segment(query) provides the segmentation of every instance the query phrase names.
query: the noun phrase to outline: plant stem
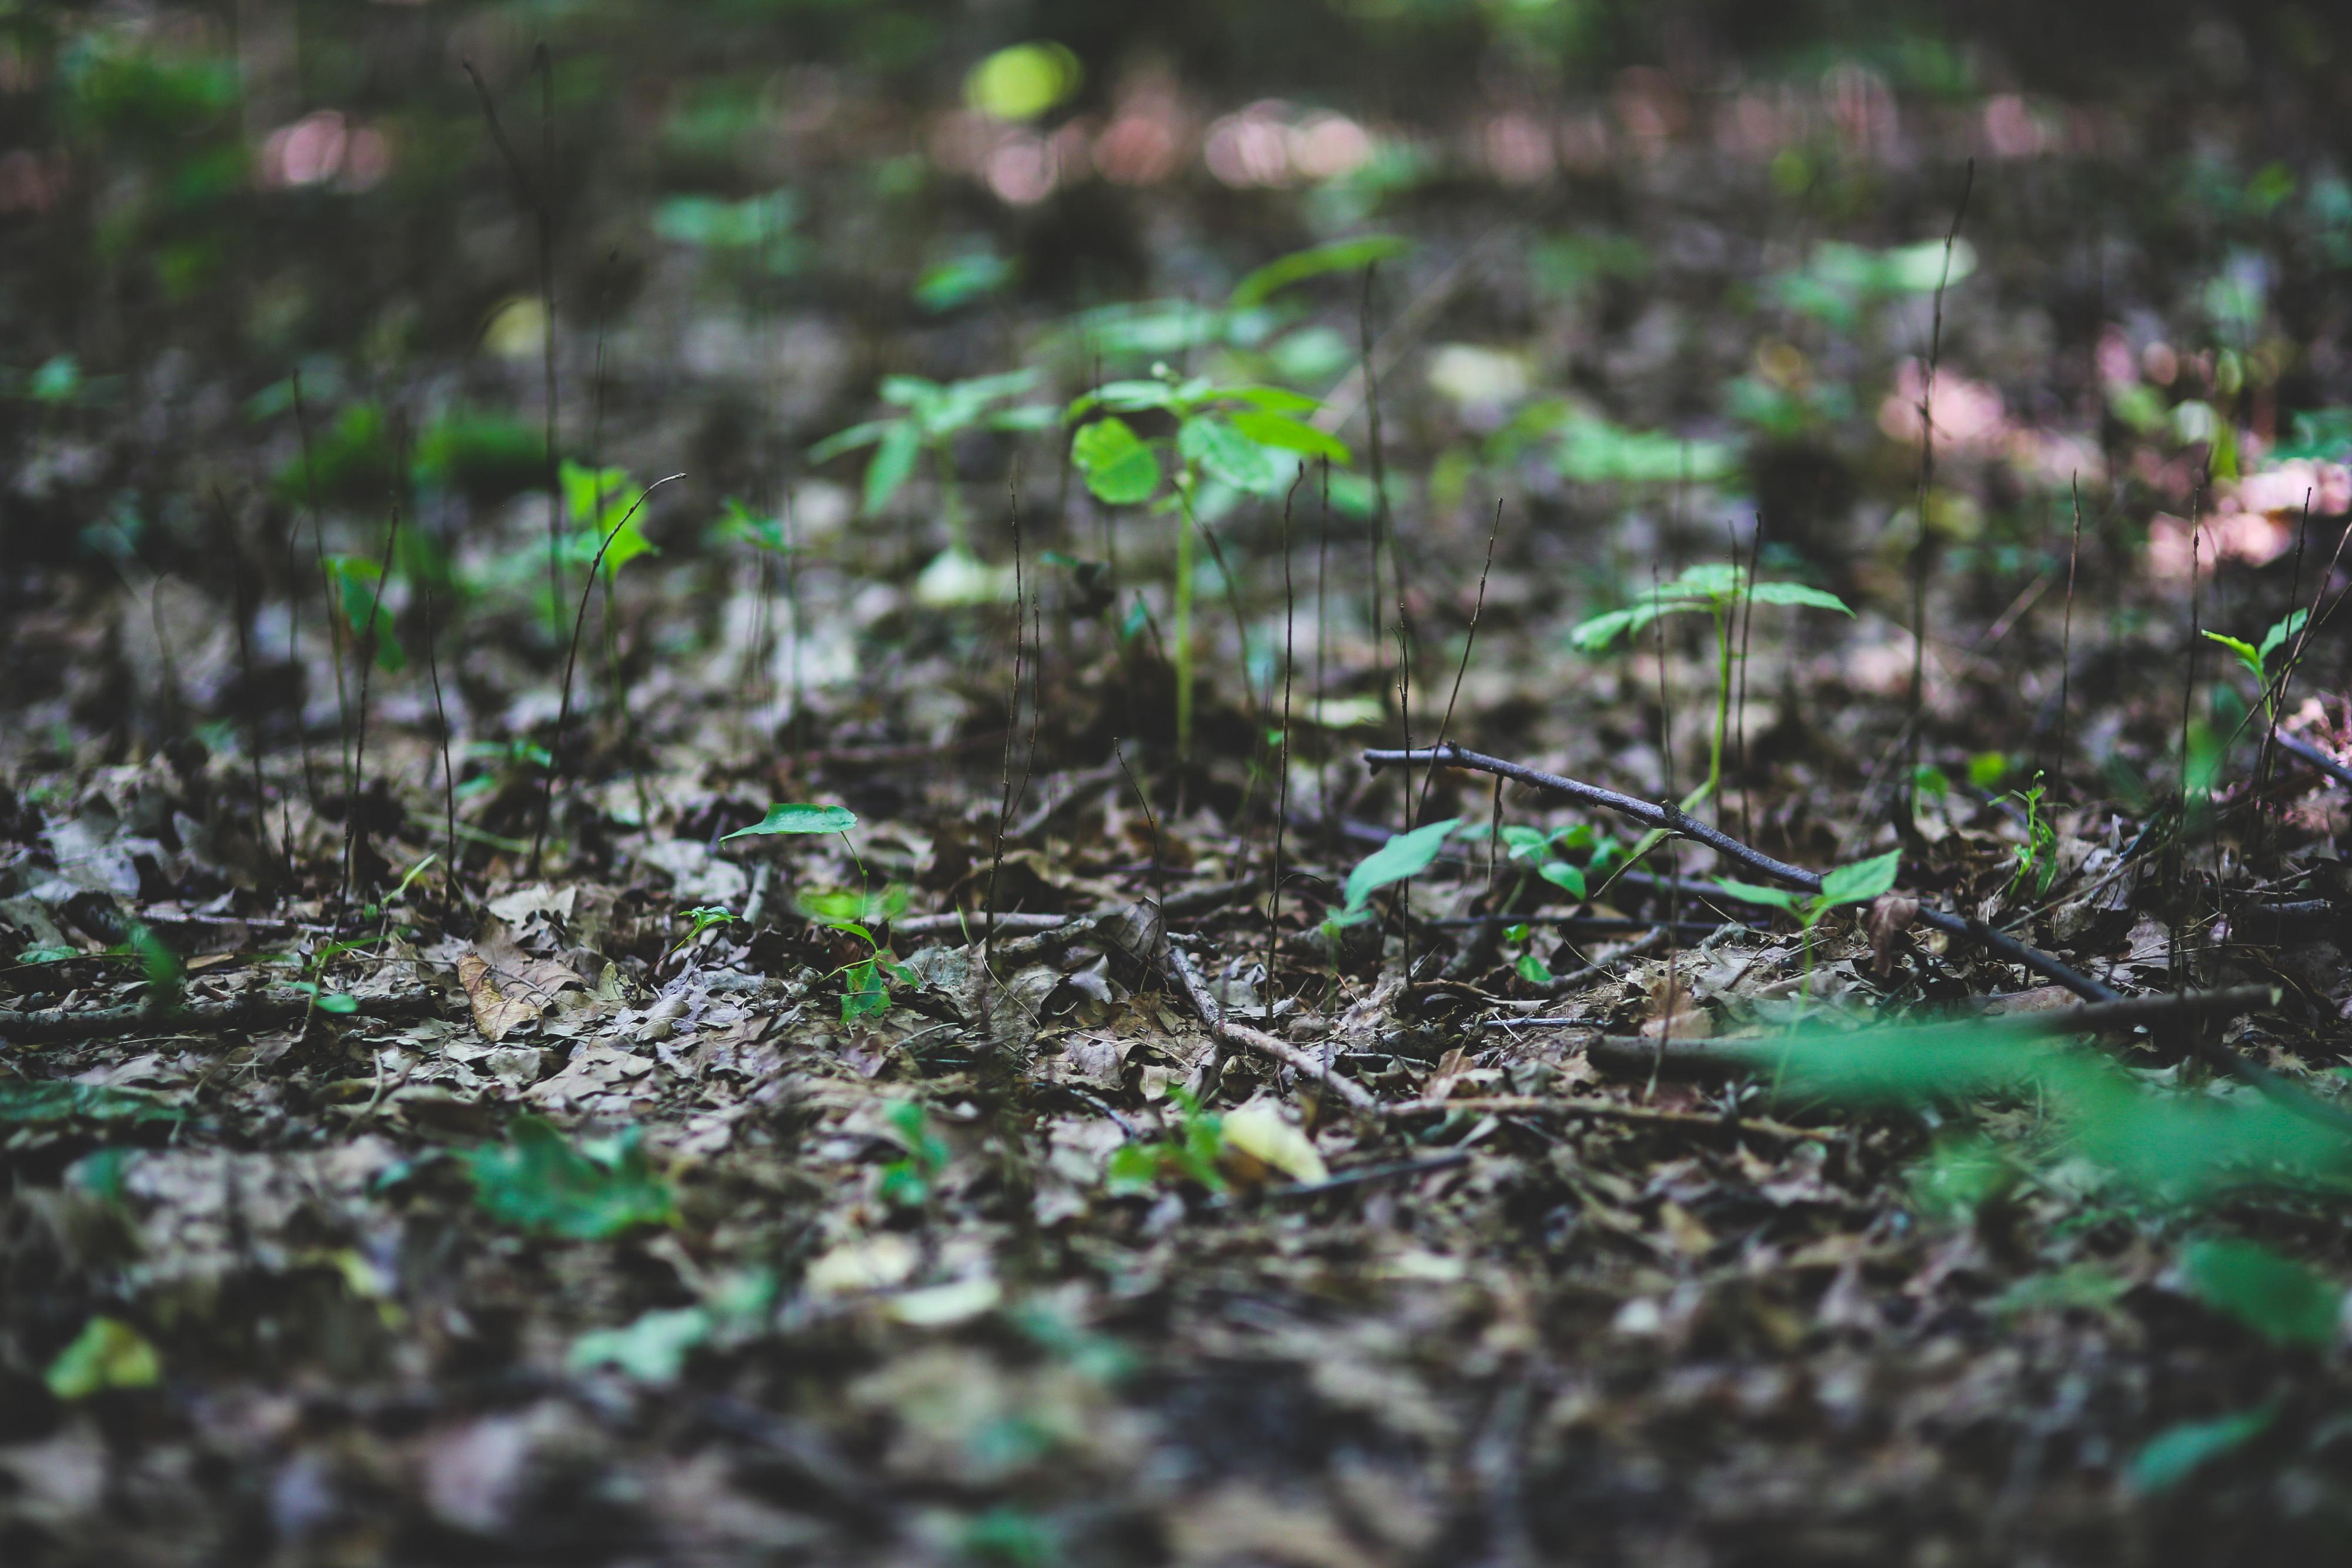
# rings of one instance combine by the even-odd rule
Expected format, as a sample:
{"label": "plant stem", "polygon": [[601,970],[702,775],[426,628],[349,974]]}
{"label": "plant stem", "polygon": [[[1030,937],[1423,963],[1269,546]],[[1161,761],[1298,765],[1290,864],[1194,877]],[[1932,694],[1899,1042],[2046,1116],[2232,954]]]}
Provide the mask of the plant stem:
{"label": "plant stem", "polygon": [[1724,752],[1729,725],[1732,671],[1732,654],[1728,619],[1730,606],[1719,603],[1713,608],[1717,654],[1717,701],[1706,788],[1710,797],[1716,797],[1717,823],[1726,823],[1719,795]]}
{"label": "plant stem", "polygon": [[1192,501],[1193,476],[1189,467],[1179,478],[1177,493],[1182,520],[1177,543],[1173,604],[1172,653],[1176,683],[1176,727],[1180,763],[1190,765],[1192,752],[1193,702],[1193,672],[1192,622],[1193,583],[1192,532],[1195,526]]}

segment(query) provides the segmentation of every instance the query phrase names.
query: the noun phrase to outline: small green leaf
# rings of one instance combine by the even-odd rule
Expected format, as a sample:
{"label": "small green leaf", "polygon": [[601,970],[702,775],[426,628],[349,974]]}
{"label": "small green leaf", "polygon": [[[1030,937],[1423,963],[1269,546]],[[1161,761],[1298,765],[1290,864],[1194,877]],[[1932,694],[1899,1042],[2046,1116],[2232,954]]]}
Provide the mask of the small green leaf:
{"label": "small green leaf", "polygon": [[865,514],[871,517],[883,511],[911,476],[920,452],[921,432],[912,420],[893,421],[883,433],[865,475],[861,506]]}
{"label": "small green leaf", "polygon": [[845,1025],[887,1011],[891,1005],[886,983],[871,958],[853,963],[845,972],[845,987],[841,1007],[841,1022]]}
{"label": "small green leaf", "polygon": [[1893,888],[1899,870],[1900,852],[1895,850],[1860,862],[1834,869],[1823,874],[1820,899],[1826,905],[1868,903]]}
{"label": "small green leaf", "polygon": [[1716,884],[1731,896],[1743,902],[1774,907],[1795,914],[1798,904],[1797,896],[1788,890],[1719,877]]}
{"label": "small green leaf", "polygon": [[1554,860],[1546,862],[1539,868],[1538,874],[1542,879],[1564,890],[1576,899],[1581,900],[1587,896],[1587,881],[1582,870],[1565,862]]}
{"label": "small green leaf", "polygon": [[1081,428],[1073,439],[1071,457],[1095,497],[1107,505],[1130,505],[1148,500],[1159,488],[1162,477],[1158,457],[1124,421],[1114,416],[1103,418]]}
{"label": "small green leaf", "polygon": [[1551,846],[1553,836],[1541,830],[1519,824],[1506,824],[1502,830],[1502,836],[1510,859],[1534,861],[1540,859]]}
{"label": "small green leaf", "polygon": [[2234,1318],[2275,1343],[2323,1348],[2334,1343],[2339,1331],[2345,1292],[2302,1265],[2252,1242],[2225,1239],[2199,1242],[2187,1249],[2182,1262],[2190,1290],[2209,1305]]}
{"label": "small green leaf", "polygon": [[1855,612],[1835,594],[1801,584],[1783,581],[1760,581],[1754,584],[1750,592],[1755,601],[1767,604],[1819,608],[1832,611],[1853,617]]}
{"label": "small green leaf", "polygon": [[1385,886],[1416,876],[1435,861],[1445,839],[1463,819],[1455,818],[1424,825],[1409,832],[1391,836],[1385,844],[1362,861],[1350,872],[1345,885],[1345,907],[1351,913],[1364,908],[1372,893]]}
{"label": "small green leaf", "polygon": [[2277,1406],[2267,1404],[2253,1409],[2206,1421],[2179,1423],[2157,1435],[2132,1458],[2126,1473],[2127,1484],[2136,1492],[2151,1495],[2170,1490],[2212,1460],[2239,1448],[2265,1432],[2276,1419]]}
{"label": "small green leaf", "polygon": [[2208,629],[2202,631],[2202,636],[2225,647],[2237,656],[2242,665],[2259,681],[2263,679],[2263,655],[2254,645],[2240,639]]}
{"label": "small green leaf", "polygon": [[2309,610],[2297,610],[2273,625],[2266,633],[2259,649],[2259,660],[2265,667],[2271,655],[2299,633],[2310,616]]}
{"label": "small green leaf", "polygon": [[624,1328],[593,1331],[576,1339],[566,1359],[567,1370],[576,1375],[611,1366],[641,1382],[665,1385],[677,1381],[688,1355],[709,1338],[716,1325],[709,1311],[699,1306],[647,1312]]}
{"label": "small green leaf", "polygon": [[1197,415],[1185,420],[1179,428],[1178,445],[1182,455],[1207,474],[1249,494],[1265,495],[1279,493],[1283,476],[1265,448],[1242,433],[1232,422],[1219,415]]}
{"label": "small green leaf", "polygon": [[1342,465],[1352,462],[1351,450],[1336,437],[1308,423],[1280,413],[1247,411],[1231,414],[1231,424],[1245,437],[1262,447],[1296,452],[1310,457],[1326,457]]}
{"label": "small green leaf", "polygon": [[856,826],[858,819],[845,808],[802,803],[781,803],[772,806],[761,822],[724,835],[721,842],[753,835],[818,834],[845,831]]}
{"label": "small green leaf", "polygon": [[1513,967],[1519,977],[1535,986],[1549,986],[1553,982],[1554,977],[1545,963],[1533,952],[1521,955]]}
{"label": "small green leaf", "polygon": [[1238,309],[1260,304],[1274,294],[1301,280],[1337,271],[1350,271],[1405,255],[1411,248],[1410,242],[1397,235],[1375,235],[1328,243],[1284,256],[1251,272],[1235,287],[1229,302]]}
{"label": "small green leaf", "polygon": [[44,1379],[51,1394],[60,1401],[76,1401],[106,1390],[149,1387],[162,1381],[162,1360],[152,1344],[134,1329],[112,1317],[94,1316],[80,1333],[51,1362]]}

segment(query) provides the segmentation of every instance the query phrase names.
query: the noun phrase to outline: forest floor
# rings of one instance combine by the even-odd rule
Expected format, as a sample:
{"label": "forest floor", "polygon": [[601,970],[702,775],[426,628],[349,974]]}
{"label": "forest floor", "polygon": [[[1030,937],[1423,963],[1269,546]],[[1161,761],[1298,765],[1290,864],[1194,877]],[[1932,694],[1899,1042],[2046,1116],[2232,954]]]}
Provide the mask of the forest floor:
{"label": "forest floor", "polygon": [[[470,263],[509,288],[479,340],[298,382],[164,350],[22,422],[0,663],[0,1558],[13,1563],[968,1562],[1009,1564],[2163,1561],[2352,1536],[2347,906],[2343,539],[2352,486],[2329,274],[2352,214],[2322,176],[2131,174],[2119,124],[1969,166],[1997,107],[1905,121],[1899,157],[1825,88],[1811,185],[1764,151],[1651,145],[1623,96],[1529,204],[1507,126],[1486,170],[1339,194],[1262,244],[1223,186],[1087,183],[1012,221],[1024,285],[933,269],[939,308],[877,305],[858,270],[900,208],[811,195],[792,288],[730,293],[709,208],[666,208],[612,311],[561,320],[557,409],[575,468],[552,570],[537,436],[545,338],[520,220]],[[1069,399],[1108,380],[1126,428],[1189,497],[1154,511],[1063,424]],[[937,414],[940,385],[1029,368],[934,431],[811,467],[798,455],[854,421]],[[1120,315],[1039,260],[1076,232],[1085,266],[1142,275]],[[1196,371],[1213,387],[1305,386],[1301,402],[1167,408]],[[1404,243],[1254,277],[1318,228]],[[1345,449],[1328,470],[1284,447],[1286,409]],[[1008,176],[983,152],[947,211]]]}

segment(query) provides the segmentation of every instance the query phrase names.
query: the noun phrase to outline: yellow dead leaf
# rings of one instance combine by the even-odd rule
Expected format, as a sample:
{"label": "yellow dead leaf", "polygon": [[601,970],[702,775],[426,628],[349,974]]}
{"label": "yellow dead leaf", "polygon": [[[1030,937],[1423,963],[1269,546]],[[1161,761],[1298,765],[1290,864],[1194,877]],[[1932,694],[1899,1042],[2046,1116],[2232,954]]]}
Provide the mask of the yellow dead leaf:
{"label": "yellow dead leaf", "polygon": [[1261,1100],[1249,1103],[1223,1116],[1223,1140],[1231,1150],[1304,1184],[1328,1179],[1328,1170],[1306,1134],[1288,1120],[1272,1102]]}

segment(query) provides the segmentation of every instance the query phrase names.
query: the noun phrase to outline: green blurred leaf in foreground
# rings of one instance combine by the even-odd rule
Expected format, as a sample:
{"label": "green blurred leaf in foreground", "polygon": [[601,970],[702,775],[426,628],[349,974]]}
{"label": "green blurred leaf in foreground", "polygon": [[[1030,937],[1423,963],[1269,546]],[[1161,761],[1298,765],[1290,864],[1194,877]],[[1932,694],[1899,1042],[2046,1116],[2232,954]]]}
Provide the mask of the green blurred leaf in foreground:
{"label": "green blurred leaf in foreground", "polygon": [[578,1239],[604,1239],[640,1227],[667,1223],[675,1210],[669,1186],[650,1170],[635,1128],[590,1153],[576,1147],[548,1122],[527,1114],[514,1122],[508,1145],[476,1150],[468,1159],[480,1205],[495,1218],[524,1229]]}

